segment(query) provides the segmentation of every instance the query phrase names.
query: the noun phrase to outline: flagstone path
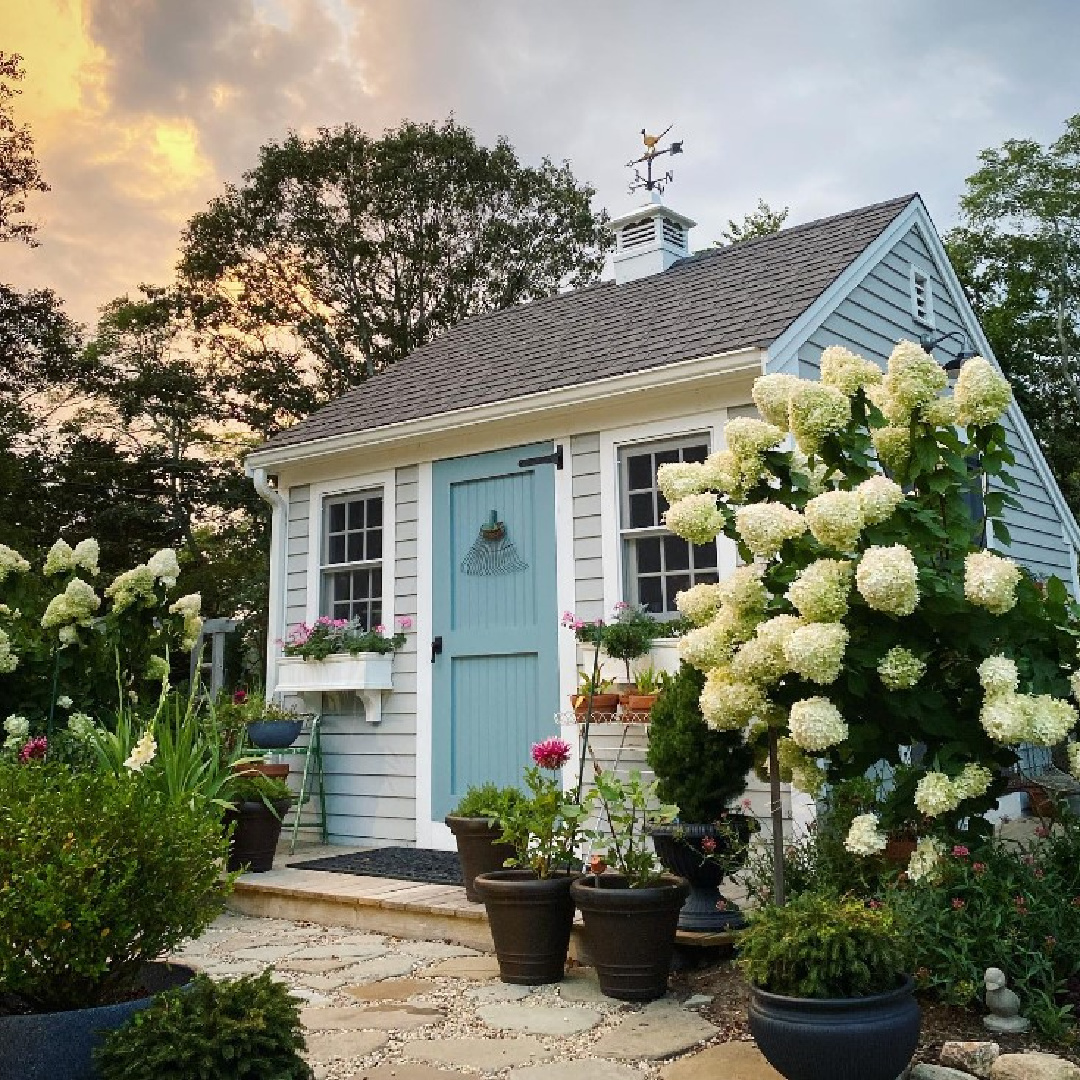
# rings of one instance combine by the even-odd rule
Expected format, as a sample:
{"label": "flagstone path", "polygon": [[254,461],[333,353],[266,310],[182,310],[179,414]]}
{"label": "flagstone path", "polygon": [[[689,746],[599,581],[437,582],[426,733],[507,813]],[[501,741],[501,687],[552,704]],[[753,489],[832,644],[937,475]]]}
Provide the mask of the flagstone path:
{"label": "flagstone path", "polygon": [[216,978],[259,972],[267,966],[301,998],[308,1057],[319,1080],[504,1080],[715,1080],[778,1080],[751,1043],[707,1045],[719,1030],[696,1011],[707,999],[682,1003],[671,997],[641,1007],[603,996],[591,968],[574,969],[561,984],[532,988],[500,983],[494,956],[444,942],[406,940],[353,930],[228,914],[174,957]]}

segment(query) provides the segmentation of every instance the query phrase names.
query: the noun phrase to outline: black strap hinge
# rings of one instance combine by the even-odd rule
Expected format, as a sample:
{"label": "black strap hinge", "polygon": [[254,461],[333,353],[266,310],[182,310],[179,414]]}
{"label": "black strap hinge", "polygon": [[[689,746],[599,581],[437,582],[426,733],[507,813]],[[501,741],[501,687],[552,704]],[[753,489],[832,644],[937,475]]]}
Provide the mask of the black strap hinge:
{"label": "black strap hinge", "polygon": [[519,468],[524,468],[534,466],[549,464],[554,464],[557,470],[562,470],[564,466],[563,447],[560,443],[553,453],[534,457],[519,459],[518,464]]}

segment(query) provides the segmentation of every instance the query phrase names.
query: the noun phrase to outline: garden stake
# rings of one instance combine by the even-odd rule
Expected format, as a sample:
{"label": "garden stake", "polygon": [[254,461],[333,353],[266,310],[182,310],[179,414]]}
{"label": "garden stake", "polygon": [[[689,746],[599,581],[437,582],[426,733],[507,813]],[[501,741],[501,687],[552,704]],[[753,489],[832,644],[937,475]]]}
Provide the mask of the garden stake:
{"label": "garden stake", "polygon": [[589,746],[589,734],[593,709],[593,698],[598,677],[600,644],[599,639],[595,643],[594,652],[592,678],[589,691],[583,736],[579,752],[579,770],[575,798],[577,804],[581,801],[586,754]]}
{"label": "garden stake", "polygon": [[773,895],[775,904],[782,907],[785,903],[783,822],[778,755],[778,738],[776,728],[769,726],[769,737],[770,806],[773,834],[772,840],[773,856]]}

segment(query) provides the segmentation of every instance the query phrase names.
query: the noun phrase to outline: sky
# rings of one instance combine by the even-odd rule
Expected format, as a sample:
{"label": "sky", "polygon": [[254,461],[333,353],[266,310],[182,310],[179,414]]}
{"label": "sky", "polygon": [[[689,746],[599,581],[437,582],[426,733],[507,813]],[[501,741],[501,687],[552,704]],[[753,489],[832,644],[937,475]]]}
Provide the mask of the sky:
{"label": "sky", "polygon": [[30,202],[42,245],[33,251],[11,242],[0,247],[0,279],[19,288],[52,287],[78,320],[92,324],[99,306],[145,282],[165,285],[171,278],[184,222],[255,164],[261,144],[349,121],[375,134],[406,119],[437,122],[451,113],[487,144],[504,135],[526,162],[569,159],[576,176],[597,188],[596,205],[619,215],[642,201],[627,194],[627,161],[641,153],[640,130],[666,128],[686,145],[665,201],[698,222],[691,246],[708,247],[729,218],[740,218],[761,199],[790,210],[790,225],[918,190],[942,232],[956,223],[959,197],[981,150],[1018,136],[1051,142],[1080,107],[1080,0],[511,0],[0,0],[0,51],[22,53],[26,75],[15,112],[35,133],[43,173],[53,191]]}

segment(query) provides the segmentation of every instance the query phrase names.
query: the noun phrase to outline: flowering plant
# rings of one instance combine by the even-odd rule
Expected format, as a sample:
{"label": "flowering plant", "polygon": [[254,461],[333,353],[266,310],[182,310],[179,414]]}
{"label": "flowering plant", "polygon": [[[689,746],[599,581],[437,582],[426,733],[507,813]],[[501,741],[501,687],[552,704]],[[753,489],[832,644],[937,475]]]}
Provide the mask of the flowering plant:
{"label": "flowering plant", "polygon": [[561,621],[562,625],[573,630],[579,641],[599,646],[612,659],[622,660],[625,666],[626,682],[632,682],[630,662],[648,653],[653,641],[659,636],[663,628],[662,624],[641,605],[632,605],[622,602],[615,606],[611,621],[606,623],[600,619],[589,622],[580,621],[571,611],[564,612]]}
{"label": "flowering plant", "polygon": [[412,620],[407,617],[398,618],[398,629],[394,634],[387,636],[385,627],[378,625],[368,631],[357,617],[349,620],[333,619],[322,615],[311,625],[302,622],[293,628],[283,643],[283,653],[287,656],[298,656],[308,659],[323,660],[329,655],[347,653],[353,655],[365,652],[391,653],[402,647],[406,640],[405,631],[411,628]]}
{"label": "flowering plant", "polygon": [[[917,345],[903,341],[892,351],[886,371],[840,347],[822,353],[820,383],[776,373],[757,379],[752,395],[764,419],[736,418],[725,427],[727,447],[704,462],[663,465],[657,479],[671,506],[664,517],[670,530],[698,544],[723,534],[735,542],[745,565],[720,584],[696,586],[678,596],[679,610],[697,626],[679,642],[683,658],[708,674],[699,700],[707,723],[721,730],[750,729],[760,759],[771,732],[778,736],[781,771],[806,792],[864,773],[879,761],[900,763],[906,746],[925,745],[911,810],[946,831],[964,817],[985,828],[976,815],[994,804],[1021,741],[1051,746],[1065,739],[1078,718],[1069,693],[1077,691],[1075,610],[1061,581],[1038,582],[1008,558],[979,548],[984,536],[1000,546],[1010,541],[1003,514],[1017,504],[1007,489],[1017,485],[1005,470],[1014,461],[999,419],[1012,398],[1007,383],[982,357],[965,362],[952,397],[941,396],[949,381],[943,369]],[[861,820],[853,846],[876,850],[881,842],[876,822]],[[978,515],[970,507],[974,487],[982,497]]]}

